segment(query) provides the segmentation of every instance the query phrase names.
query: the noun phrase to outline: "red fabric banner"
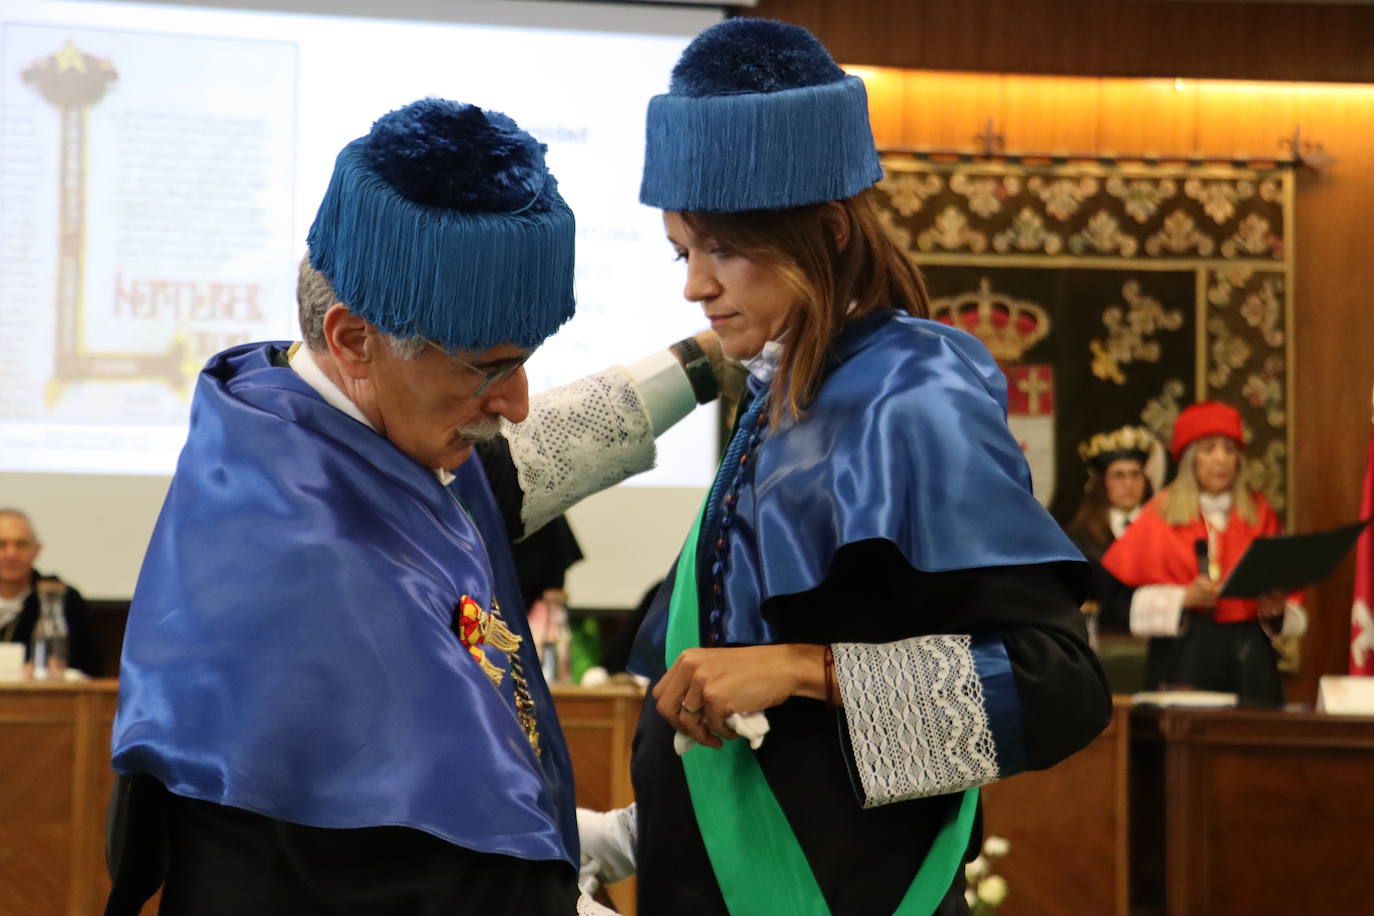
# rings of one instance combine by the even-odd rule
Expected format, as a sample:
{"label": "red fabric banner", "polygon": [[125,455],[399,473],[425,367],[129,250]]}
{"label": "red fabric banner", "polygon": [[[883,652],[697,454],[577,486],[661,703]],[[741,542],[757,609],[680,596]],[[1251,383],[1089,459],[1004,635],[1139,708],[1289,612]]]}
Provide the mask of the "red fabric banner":
{"label": "red fabric banner", "polygon": [[[1362,532],[1357,544],[1356,564],[1351,623],[1351,647],[1349,669],[1351,675],[1374,676],[1374,525]],[[1364,484],[1360,518],[1367,519],[1374,515],[1374,428],[1372,428]]]}

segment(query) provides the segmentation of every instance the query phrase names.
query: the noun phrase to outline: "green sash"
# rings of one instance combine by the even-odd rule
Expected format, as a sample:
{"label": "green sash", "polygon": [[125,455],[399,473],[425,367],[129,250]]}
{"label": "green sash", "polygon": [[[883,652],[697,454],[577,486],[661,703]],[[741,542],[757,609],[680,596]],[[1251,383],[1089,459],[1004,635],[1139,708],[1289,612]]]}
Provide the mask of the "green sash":
{"label": "green sash", "polygon": [[[730,740],[719,750],[698,746],[681,757],[697,823],[725,903],[732,916],[829,916],[829,908],[802,850],[750,747],[744,740]],[[950,887],[970,838],[979,790],[967,789],[940,831],[893,916],[930,916]],[[669,667],[682,652],[700,644],[696,559],[698,540],[705,510],[704,502],[680,556],[670,604],[665,657]]]}

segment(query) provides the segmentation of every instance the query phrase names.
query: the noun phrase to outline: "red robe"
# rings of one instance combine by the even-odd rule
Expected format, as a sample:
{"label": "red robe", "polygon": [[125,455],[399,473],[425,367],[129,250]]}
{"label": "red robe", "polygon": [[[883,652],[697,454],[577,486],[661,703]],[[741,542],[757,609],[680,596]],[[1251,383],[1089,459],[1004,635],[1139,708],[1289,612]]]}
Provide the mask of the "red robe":
{"label": "red robe", "polygon": [[[1158,511],[1165,493],[1161,493],[1148,503],[1137,518],[1113,544],[1102,558],[1102,566],[1128,587],[1158,584],[1188,585],[1200,573],[1194,543],[1208,538],[1206,525],[1200,512],[1188,525],[1172,526],[1165,522]],[[1281,528],[1276,515],[1262,495],[1251,493],[1257,512],[1257,523],[1252,525],[1244,520],[1232,505],[1225,531],[1220,533],[1217,559],[1223,580],[1256,538],[1280,533]],[[1217,623],[1233,623],[1257,618],[1257,601],[1250,599],[1226,598],[1218,600],[1212,616]]]}

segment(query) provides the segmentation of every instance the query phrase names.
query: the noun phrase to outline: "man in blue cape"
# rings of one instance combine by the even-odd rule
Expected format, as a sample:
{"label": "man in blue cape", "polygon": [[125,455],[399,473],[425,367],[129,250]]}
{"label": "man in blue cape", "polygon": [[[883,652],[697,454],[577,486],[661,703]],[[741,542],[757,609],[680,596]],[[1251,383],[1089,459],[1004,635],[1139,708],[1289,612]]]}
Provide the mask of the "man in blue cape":
{"label": "man in blue cape", "polygon": [[[124,647],[112,762],[119,776],[111,809],[109,914],[135,913],[160,885],[161,912],[206,914],[589,913],[604,911],[576,890],[577,843],[570,762],[523,614],[507,539],[533,532],[579,498],[653,464],[653,437],[715,392],[710,370],[691,343],[529,400],[522,363],[573,313],[573,217],[544,164],[544,148],[503,114],[427,98],[390,113],[342,151],[313,227],[297,290],[303,343],[246,344],[212,357],[198,380],[188,438],[140,573]],[[472,451],[481,443],[500,502]]]}

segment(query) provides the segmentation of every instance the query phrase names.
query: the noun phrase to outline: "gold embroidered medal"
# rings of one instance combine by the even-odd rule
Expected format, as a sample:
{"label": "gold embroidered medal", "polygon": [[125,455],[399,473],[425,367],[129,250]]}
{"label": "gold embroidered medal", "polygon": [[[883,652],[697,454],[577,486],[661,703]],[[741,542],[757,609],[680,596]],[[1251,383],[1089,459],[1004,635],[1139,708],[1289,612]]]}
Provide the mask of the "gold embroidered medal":
{"label": "gold embroidered medal", "polygon": [[541,753],[540,742],[533,700],[529,692],[518,650],[523,638],[510,630],[501,617],[499,605],[493,596],[491,612],[486,612],[467,594],[460,599],[457,630],[461,641],[494,685],[500,686],[505,673],[487,657],[485,648],[489,647],[506,655],[509,662],[513,682],[517,719],[536,755]]}

